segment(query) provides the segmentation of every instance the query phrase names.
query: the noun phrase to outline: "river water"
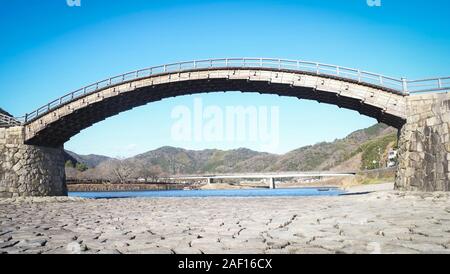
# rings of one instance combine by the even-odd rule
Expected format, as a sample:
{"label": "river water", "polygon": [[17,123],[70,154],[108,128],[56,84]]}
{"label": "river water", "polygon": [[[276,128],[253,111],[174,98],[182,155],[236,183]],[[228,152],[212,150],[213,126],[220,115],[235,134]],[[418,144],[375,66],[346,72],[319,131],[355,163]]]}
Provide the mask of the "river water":
{"label": "river water", "polygon": [[99,199],[102,198],[128,198],[151,197],[263,197],[296,196],[334,196],[343,194],[346,192],[338,188],[288,188],[284,189],[280,188],[281,189],[247,189],[225,190],[178,190],[156,191],[132,191],[110,192],[69,192],[69,196],[76,197]]}

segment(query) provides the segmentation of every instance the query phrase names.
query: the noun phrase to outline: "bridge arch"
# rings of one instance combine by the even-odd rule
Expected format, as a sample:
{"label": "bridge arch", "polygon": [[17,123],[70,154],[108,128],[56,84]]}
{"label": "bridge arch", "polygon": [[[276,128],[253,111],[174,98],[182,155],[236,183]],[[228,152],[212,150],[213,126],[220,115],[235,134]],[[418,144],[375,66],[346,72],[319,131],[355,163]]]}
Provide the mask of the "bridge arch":
{"label": "bridge arch", "polygon": [[215,59],[217,60],[185,62],[128,73],[99,82],[62,97],[25,116],[25,144],[52,147],[59,147],[82,130],[109,117],[138,106],[170,97],[206,92],[229,91],[255,92],[313,100],[336,105],[342,108],[351,109],[399,129],[406,122],[405,93],[395,89],[401,87],[402,81],[379,75],[327,65],[312,65],[313,71],[301,67],[299,62],[274,59],[238,59],[244,63],[234,64],[232,59]]}

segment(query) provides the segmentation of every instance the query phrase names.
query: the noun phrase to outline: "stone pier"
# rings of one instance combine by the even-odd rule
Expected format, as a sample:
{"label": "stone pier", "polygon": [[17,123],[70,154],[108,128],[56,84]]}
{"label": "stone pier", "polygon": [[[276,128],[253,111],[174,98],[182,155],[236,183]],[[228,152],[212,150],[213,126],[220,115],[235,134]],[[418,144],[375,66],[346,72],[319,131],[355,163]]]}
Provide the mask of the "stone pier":
{"label": "stone pier", "polygon": [[276,187],[275,182],[275,178],[271,177],[273,178],[269,178],[269,188],[271,189],[275,189]]}
{"label": "stone pier", "polygon": [[16,197],[21,196],[63,196],[67,195],[67,190],[65,180],[65,174],[63,148],[54,148],[26,145],[24,143],[24,127],[0,128],[0,198]]}
{"label": "stone pier", "polygon": [[444,191],[450,191],[450,137],[449,133],[450,127],[450,93],[435,93],[433,94],[413,95],[408,97],[407,104],[407,122],[402,128],[399,133],[399,164],[395,186],[397,190]]}

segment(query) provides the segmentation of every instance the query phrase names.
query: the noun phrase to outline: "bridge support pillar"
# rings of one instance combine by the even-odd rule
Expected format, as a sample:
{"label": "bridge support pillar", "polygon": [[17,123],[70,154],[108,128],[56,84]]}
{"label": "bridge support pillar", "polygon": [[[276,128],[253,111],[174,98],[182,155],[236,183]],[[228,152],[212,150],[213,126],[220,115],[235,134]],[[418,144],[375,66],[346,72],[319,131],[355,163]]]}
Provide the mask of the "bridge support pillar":
{"label": "bridge support pillar", "polygon": [[0,198],[6,198],[24,196],[63,196],[67,195],[67,191],[65,179],[64,156],[63,148],[52,148],[24,145],[24,127],[12,127],[10,128],[0,128]]}
{"label": "bridge support pillar", "polygon": [[399,140],[398,167],[395,188],[399,190],[428,191],[450,191],[450,93],[434,93],[429,94],[412,95],[407,98],[407,122],[402,128],[399,133]]}
{"label": "bridge support pillar", "polygon": [[275,178],[271,177],[270,179],[269,177],[269,188],[271,189],[275,189],[276,187],[275,182]]}
{"label": "bridge support pillar", "polygon": [[213,183],[213,179],[211,178],[207,178],[207,184],[210,185]]}

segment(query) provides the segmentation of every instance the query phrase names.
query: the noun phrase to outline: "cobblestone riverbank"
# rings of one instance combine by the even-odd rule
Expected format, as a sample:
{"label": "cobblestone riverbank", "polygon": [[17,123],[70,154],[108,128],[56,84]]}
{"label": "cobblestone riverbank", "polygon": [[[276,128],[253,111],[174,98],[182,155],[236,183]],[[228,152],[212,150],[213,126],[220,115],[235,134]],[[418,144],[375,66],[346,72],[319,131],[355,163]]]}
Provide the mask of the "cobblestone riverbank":
{"label": "cobblestone riverbank", "polygon": [[20,198],[0,200],[0,253],[233,253],[450,253],[450,195],[446,193],[407,193],[388,191],[369,194],[329,197],[240,198],[170,198],[87,200],[76,198]]}

